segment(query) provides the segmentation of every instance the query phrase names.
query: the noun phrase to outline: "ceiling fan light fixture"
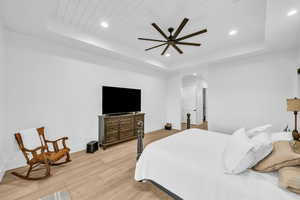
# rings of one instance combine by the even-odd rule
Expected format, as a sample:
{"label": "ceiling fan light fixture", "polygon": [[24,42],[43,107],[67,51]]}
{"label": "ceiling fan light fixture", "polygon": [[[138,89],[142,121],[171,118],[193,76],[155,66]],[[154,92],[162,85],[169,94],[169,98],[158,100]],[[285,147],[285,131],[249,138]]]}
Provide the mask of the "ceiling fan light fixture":
{"label": "ceiling fan light fixture", "polygon": [[171,56],[168,52],[167,54],[166,52],[165,57],[170,57]]}
{"label": "ceiling fan light fixture", "polygon": [[287,14],[287,16],[292,16],[298,13],[298,10],[296,9],[291,9]]}
{"label": "ceiling fan light fixture", "polygon": [[109,26],[108,22],[104,21],[103,21],[99,24],[104,28],[108,28]]}

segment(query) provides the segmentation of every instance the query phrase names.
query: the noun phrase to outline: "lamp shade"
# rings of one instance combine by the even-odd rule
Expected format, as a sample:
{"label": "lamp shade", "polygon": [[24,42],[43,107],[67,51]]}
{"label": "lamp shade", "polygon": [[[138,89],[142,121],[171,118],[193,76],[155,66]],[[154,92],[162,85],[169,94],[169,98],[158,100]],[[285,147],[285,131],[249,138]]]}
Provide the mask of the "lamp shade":
{"label": "lamp shade", "polygon": [[296,98],[292,99],[287,99],[287,110],[290,111],[300,111],[300,99]]}

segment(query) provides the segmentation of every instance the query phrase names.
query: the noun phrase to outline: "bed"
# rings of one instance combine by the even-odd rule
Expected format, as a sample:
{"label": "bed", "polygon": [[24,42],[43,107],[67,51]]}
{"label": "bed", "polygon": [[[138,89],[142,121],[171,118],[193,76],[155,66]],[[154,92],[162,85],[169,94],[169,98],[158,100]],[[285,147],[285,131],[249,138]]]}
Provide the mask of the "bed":
{"label": "bed", "polygon": [[233,175],[225,174],[222,165],[222,155],[227,141],[230,135],[213,132],[197,129],[189,129],[149,144],[144,150],[139,159],[136,165],[135,178],[136,181],[150,181],[172,195],[175,199],[196,200],[248,200],[261,199],[266,200],[270,199],[275,200],[300,200],[300,195],[282,189],[277,186],[277,173],[259,173],[252,170],[249,170],[239,175]]}

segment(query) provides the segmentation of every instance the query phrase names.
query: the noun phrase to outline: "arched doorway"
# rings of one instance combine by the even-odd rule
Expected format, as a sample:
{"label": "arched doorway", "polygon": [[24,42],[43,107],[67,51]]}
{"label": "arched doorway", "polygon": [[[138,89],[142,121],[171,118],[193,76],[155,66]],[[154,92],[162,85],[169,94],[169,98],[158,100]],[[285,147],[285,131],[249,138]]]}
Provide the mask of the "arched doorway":
{"label": "arched doorway", "polygon": [[195,74],[191,74],[183,76],[181,82],[182,80],[181,93],[181,123],[182,129],[186,129],[187,117],[188,112],[190,115],[190,121],[192,125],[192,127],[197,127],[207,120],[207,110],[206,106],[207,88],[207,83],[201,75],[198,75],[194,73]]}

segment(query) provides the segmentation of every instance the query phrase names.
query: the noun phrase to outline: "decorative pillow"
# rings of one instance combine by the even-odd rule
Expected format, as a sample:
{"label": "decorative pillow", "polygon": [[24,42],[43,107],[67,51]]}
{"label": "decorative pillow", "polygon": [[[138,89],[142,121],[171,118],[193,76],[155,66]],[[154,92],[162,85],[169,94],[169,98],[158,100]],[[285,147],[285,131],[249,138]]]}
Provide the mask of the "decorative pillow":
{"label": "decorative pillow", "polygon": [[295,166],[300,165],[300,154],[295,153],[292,149],[288,141],[279,141],[273,143],[273,149],[272,153],[263,160],[256,165],[253,169],[260,172],[269,172],[276,171],[284,167]]}
{"label": "decorative pillow", "polygon": [[259,162],[262,160],[272,152],[273,148],[272,142],[270,137],[268,133],[262,133],[256,136],[255,136],[251,139],[251,143],[252,143],[254,147],[248,154],[248,155],[251,159],[251,165],[247,168],[251,168],[254,166]]}
{"label": "decorative pillow", "polygon": [[273,126],[270,124],[265,124],[267,125],[257,127],[249,130],[246,132],[246,135],[250,138],[251,138],[263,132],[267,132],[265,131]]}
{"label": "decorative pillow", "polygon": [[277,133],[271,133],[271,138],[272,142],[281,141],[289,141],[293,140],[293,137],[291,132],[279,132]]}
{"label": "decorative pillow", "polygon": [[237,174],[242,172],[249,168],[250,167],[252,163],[252,159],[247,156],[247,155],[254,147],[250,140],[246,135],[245,129],[243,128],[234,132],[234,134],[230,137],[224,151],[223,156],[224,169],[225,173],[232,174]]}
{"label": "decorative pillow", "polygon": [[272,148],[273,148],[271,140],[268,133],[262,133],[256,136],[251,139],[247,136],[244,128],[243,128],[236,131],[231,137],[228,142],[223,155],[225,173],[232,174],[238,174],[254,166],[272,152]]}
{"label": "decorative pillow", "polygon": [[279,185],[280,187],[296,193],[300,194],[300,167],[285,167],[279,170]]}

